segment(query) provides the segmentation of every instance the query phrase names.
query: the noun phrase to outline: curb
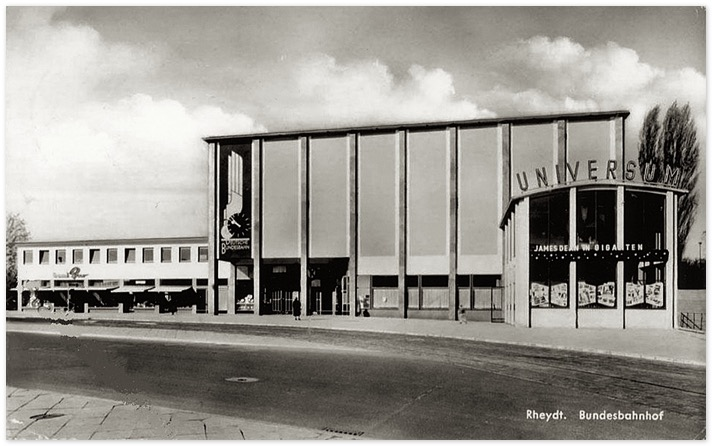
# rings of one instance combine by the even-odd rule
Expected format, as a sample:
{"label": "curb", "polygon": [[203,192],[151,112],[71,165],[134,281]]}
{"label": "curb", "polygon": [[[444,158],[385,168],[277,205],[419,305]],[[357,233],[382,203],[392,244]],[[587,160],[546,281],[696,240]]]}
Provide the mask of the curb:
{"label": "curb", "polygon": [[[697,367],[706,367],[706,361],[674,358],[642,354],[583,347],[564,346],[533,342],[491,339],[480,339],[451,335],[413,332],[409,331],[400,332],[391,330],[365,327],[313,327],[309,324],[283,324],[257,323],[249,321],[185,321],[175,320],[174,322],[185,322],[194,324],[205,323],[207,327],[211,325],[221,325],[300,328],[306,330],[311,329],[392,334],[401,335],[456,339],[467,341],[482,342],[494,344],[519,346],[585,353],[617,357],[638,359]],[[114,335],[86,334],[79,334],[81,336],[101,338],[151,340],[162,340],[168,342],[225,345],[247,345],[242,343],[214,341],[202,341],[165,337],[143,337]],[[153,322],[157,325],[153,327],[140,327],[147,330],[178,330],[159,327],[164,321],[156,321],[152,319],[134,318],[129,319],[97,318],[86,317],[79,320],[107,321]],[[20,322],[29,319],[43,319],[54,320],[49,318],[28,318],[7,316],[6,320]],[[43,332],[42,334],[67,335],[60,332]],[[27,332],[38,333],[30,331],[6,329],[6,331]],[[189,330],[198,332],[201,330]]]}

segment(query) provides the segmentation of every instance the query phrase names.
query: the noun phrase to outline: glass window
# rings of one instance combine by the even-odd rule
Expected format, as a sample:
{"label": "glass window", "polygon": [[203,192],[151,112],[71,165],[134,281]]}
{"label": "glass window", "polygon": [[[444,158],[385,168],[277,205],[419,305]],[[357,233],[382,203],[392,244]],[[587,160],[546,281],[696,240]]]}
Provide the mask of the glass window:
{"label": "glass window", "polygon": [[635,244],[634,248],[641,248],[644,250],[656,250],[665,249],[664,240],[665,218],[665,199],[664,195],[631,191],[625,194],[624,238],[626,244]]}
{"label": "glass window", "polygon": [[198,249],[198,262],[207,262],[208,260],[208,247],[206,246],[200,246]]}
{"label": "glass window", "polygon": [[[530,250],[558,251],[563,250],[568,250],[569,228],[569,206],[568,191],[530,199]],[[548,259],[530,258],[530,303],[532,307],[547,308],[569,308],[569,261]]]}
{"label": "glass window", "polygon": [[[643,253],[665,249],[664,237],[665,223],[665,196],[658,194],[631,191],[625,193],[625,216],[624,221],[625,249]],[[624,263],[625,301],[625,306],[639,309],[665,309],[665,261],[652,259],[648,261],[629,260]]]}
{"label": "glass window", "polygon": [[99,263],[99,259],[100,253],[99,249],[91,249],[89,250],[90,264],[97,264]]}
{"label": "glass window", "polygon": [[24,250],[23,253],[23,264],[32,264],[33,262],[33,251],[31,250]]}
{"label": "glass window", "polygon": [[579,191],[577,195],[577,243],[585,249],[587,248],[594,249],[598,246],[605,245],[614,245],[616,242],[616,192],[611,190],[597,190],[595,191]]}
{"label": "glass window", "polygon": [[117,248],[108,248],[107,251],[107,263],[117,263],[118,261],[118,252]]}
{"label": "glass window", "polygon": [[56,252],[56,264],[65,264],[66,262],[66,250],[64,249],[58,249]]}
{"label": "glass window", "polygon": [[154,261],[154,248],[143,248],[143,263],[153,263]]}
{"label": "glass window", "polygon": [[665,309],[665,284],[664,280],[665,262],[647,262],[627,261],[624,266],[626,307],[631,307],[637,309]]}
{"label": "glass window", "polygon": [[617,262],[613,260],[593,260],[579,262],[577,266],[577,280],[578,306],[588,308],[616,308],[617,304],[616,294],[616,270]]}
{"label": "glass window", "polygon": [[179,262],[190,262],[191,260],[191,248],[189,247],[180,247],[179,250]]}
{"label": "glass window", "polygon": [[124,262],[127,263],[135,263],[136,259],[136,249],[134,248],[126,248],[124,252]]}
{"label": "glass window", "polygon": [[162,247],[161,250],[161,263],[169,263],[172,261],[171,254],[171,248],[169,247]]}
{"label": "glass window", "polygon": [[568,288],[569,274],[569,261],[555,261],[537,260],[530,263],[530,302],[532,307],[549,308],[568,308],[569,304],[569,292]]}
{"label": "glass window", "polygon": [[83,249],[74,249],[73,252],[73,264],[82,264],[83,262]]}
{"label": "glass window", "polygon": [[49,251],[47,250],[40,250],[39,253],[39,260],[40,264],[49,264]]}

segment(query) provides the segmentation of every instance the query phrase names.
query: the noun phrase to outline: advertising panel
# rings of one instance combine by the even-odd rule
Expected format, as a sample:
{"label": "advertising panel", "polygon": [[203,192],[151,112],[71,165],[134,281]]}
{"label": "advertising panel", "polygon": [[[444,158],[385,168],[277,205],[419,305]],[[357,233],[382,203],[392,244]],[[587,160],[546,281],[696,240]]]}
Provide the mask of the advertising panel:
{"label": "advertising panel", "polygon": [[244,258],[251,258],[251,241],[252,229],[251,222],[252,218],[251,211],[252,194],[251,181],[251,145],[246,143],[241,145],[221,145],[219,149],[218,178],[218,204],[220,225],[219,234],[219,246],[218,259],[223,260],[228,260]]}

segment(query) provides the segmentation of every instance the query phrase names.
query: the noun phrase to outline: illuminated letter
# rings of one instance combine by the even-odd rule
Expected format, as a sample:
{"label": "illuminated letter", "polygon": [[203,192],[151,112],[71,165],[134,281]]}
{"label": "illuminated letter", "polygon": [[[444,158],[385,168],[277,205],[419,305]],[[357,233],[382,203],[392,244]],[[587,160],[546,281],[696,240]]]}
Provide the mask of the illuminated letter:
{"label": "illuminated letter", "polygon": [[548,181],[546,172],[545,167],[541,167],[541,172],[539,169],[535,169],[537,179],[538,187],[542,187],[543,182],[544,186],[548,186]]}
{"label": "illuminated letter", "polygon": [[680,179],[680,168],[672,168],[668,165],[666,165],[665,174],[663,182],[668,185],[675,187],[678,187]]}
{"label": "illuminated letter", "polygon": [[655,164],[650,163],[646,163],[644,167],[643,180],[647,182],[651,182],[654,181],[656,168]]}
{"label": "illuminated letter", "polygon": [[516,174],[518,183],[519,183],[520,190],[524,192],[524,191],[528,190],[528,181],[526,176],[526,172],[522,172],[521,176],[522,175],[524,179],[524,185],[522,185],[522,183],[519,172]]}
{"label": "illuminated letter", "polygon": [[588,163],[588,175],[589,179],[597,180],[597,176],[595,174],[596,170],[597,172],[597,167],[594,165],[598,162],[595,160],[589,160]]}
{"label": "illuminated letter", "polygon": [[627,164],[626,170],[625,177],[626,180],[631,181],[635,179],[635,171],[636,165],[635,161],[629,161]]}
{"label": "illuminated letter", "polygon": [[609,160],[608,162],[608,166],[606,174],[606,179],[610,179],[612,177],[613,181],[614,179],[615,181],[616,177],[615,171],[617,166],[617,161],[615,160]]}
{"label": "illuminated letter", "polygon": [[571,166],[568,162],[566,163],[567,167],[567,169],[571,177],[572,181],[576,181],[579,167],[579,161],[577,161],[575,165],[575,167],[574,171],[571,170]]}

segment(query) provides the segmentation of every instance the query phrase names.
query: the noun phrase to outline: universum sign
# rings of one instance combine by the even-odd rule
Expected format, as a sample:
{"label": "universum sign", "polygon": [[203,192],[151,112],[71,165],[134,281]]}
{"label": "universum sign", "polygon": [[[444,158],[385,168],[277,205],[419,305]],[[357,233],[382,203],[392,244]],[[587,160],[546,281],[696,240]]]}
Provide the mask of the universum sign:
{"label": "universum sign", "polygon": [[[681,168],[666,165],[661,170],[654,163],[645,163],[641,169],[635,161],[628,161],[624,172],[616,160],[608,160],[605,167],[605,180],[617,180],[619,176],[628,181],[633,181],[639,173],[645,183],[661,183],[675,188],[679,187],[681,179]],[[566,184],[578,181],[604,179],[599,174],[598,160],[587,160],[587,178],[579,178],[581,162],[577,161],[573,166],[567,162],[563,165],[556,164],[553,177],[549,176],[546,167],[534,168],[537,188]],[[530,188],[526,170],[516,174],[517,181],[520,191],[525,192]]]}

